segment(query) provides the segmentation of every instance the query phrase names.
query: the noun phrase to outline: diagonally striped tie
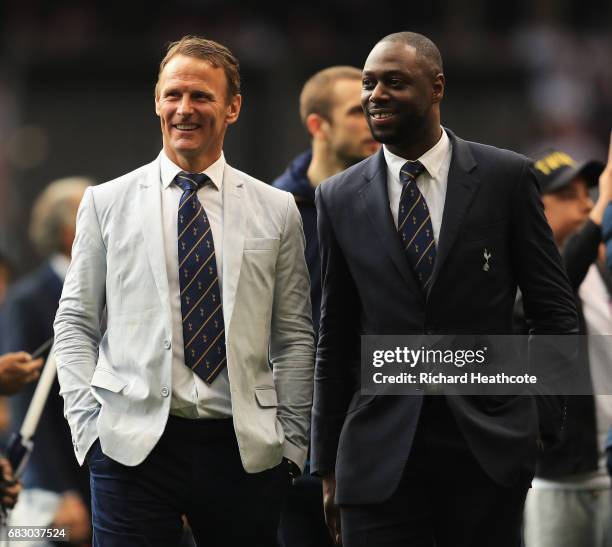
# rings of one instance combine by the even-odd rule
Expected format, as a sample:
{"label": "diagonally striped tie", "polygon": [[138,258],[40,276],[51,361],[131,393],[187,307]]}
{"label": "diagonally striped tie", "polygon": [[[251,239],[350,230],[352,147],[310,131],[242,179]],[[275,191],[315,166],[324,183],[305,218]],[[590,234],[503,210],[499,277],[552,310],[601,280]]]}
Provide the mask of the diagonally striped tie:
{"label": "diagonally striped tie", "polygon": [[178,215],[178,252],[180,293],[185,355],[185,364],[207,383],[211,383],[226,365],[225,331],[214,246],[211,228],[204,209],[197,196],[197,191],[209,178],[203,174],[187,174],[181,173],[175,177],[174,181],[183,191],[179,204]]}
{"label": "diagonally striped tie", "polygon": [[426,168],[418,161],[407,161],[400,171],[400,179],[403,183],[398,215],[398,230],[407,256],[424,291],[430,282],[436,255],[436,249],[428,206],[416,183],[416,179]]}

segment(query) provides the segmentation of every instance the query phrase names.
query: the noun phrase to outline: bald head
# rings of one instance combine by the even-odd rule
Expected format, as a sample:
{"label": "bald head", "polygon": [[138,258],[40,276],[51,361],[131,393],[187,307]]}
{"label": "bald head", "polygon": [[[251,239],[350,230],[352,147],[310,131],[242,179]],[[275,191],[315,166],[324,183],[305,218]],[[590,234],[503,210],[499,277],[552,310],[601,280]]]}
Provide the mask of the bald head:
{"label": "bald head", "polygon": [[429,70],[432,76],[443,73],[443,67],[442,58],[439,49],[430,39],[423,35],[417,33],[405,31],[391,34],[381,39],[378,43],[388,42],[401,43],[415,49],[417,56]]}

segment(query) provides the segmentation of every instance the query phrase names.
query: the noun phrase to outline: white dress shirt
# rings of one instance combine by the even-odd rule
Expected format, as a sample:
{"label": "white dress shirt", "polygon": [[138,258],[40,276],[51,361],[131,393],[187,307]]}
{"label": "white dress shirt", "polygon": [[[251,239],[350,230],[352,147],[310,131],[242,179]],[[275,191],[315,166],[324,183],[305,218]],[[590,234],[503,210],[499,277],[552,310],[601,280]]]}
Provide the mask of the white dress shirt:
{"label": "white dress shirt", "polygon": [[[227,366],[209,386],[202,379],[185,365],[179,278],[178,271],[178,235],[177,220],[179,203],[183,190],[173,182],[177,174],[184,171],[170,160],[163,150],[160,155],[161,161],[161,196],[165,259],[169,286],[170,306],[172,317],[172,383],[171,414],[187,418],[222,418],[231,416],[231,400]],[[219,159],[203,171],[212,181],[199,189],[197,195],[207,215],[212,231],[221,297],[223,288],[223,175],[226,162],[222,153]]]}
{"label": "white dress shirt", "polygon": [[[442,127],[442,135],[438,142],[417,160],[422,163],[426,170],[417,177],[416,183],[426,202],[429,210],[433,231],[435,244],[438,245],[446,194],[452,151],[452,147],[446,131]],[[387,179],[388,193],[391,211],[396,228],[398,224],[398,213],[401,194],[403,184],[400,179],[400,171],[407,160],[392,153],[388,150],[387,146],[383,145],[383,151],[387,167]]]}
{"label": "white dress shirt", "polygon": [[60,253],[55,253],[50,257],[49,262],[51,268],[61,281],[64,282],[68,269],[70,265],[70,258]]}

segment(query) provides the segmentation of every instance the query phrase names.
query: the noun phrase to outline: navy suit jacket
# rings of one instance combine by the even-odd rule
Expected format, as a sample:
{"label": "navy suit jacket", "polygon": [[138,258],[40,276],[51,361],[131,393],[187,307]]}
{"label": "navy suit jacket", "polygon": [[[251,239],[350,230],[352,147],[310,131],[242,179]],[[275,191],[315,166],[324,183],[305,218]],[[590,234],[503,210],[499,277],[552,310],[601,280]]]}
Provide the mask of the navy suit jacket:
{"label": "navy suit jacket", "polygon": [[[321,184],[316,193],[322,272],[321,322],[315,376],[311,455],[313,473],[336,472],[338,503],[378,503],[390,497],[396,488],[409,455],[423,400],[422,396],[361,396],[360,391],[360,335],[461,333],[472,334],[512,334],[512,312],[518,284],[521,288],[537,333],[576,333],[576,311],[571,291],[540,200],[537,184],[528,159],[512,152],[462,140],[447,130],[453,148],[445,204],[432,281],[424,295],[404,252],[391,214],[387,189],[387,168],[382,151]],[[469,447],[485,471],[499,484],[510,485],[533,472],[537,450],[538,426],[536,403],[532,397],[473,397],[459,396],[448,397],[448,404]],[[492,255],[488,272],[483,269],[483,251],[486,247]]]}
{"label": "navy suit jacket", "polygon": [[[88,470],[79,467],[74,456],[70,431],[63,414],[63,401],[59,394],[59,384],[56,378],[52,387],[34,438],[35,443],[33,452],[24,476],[24,486],[35,487],[61,492],[68,490],[75,490],[80,493],[85,503],[89,504]],[[53,324],[62,290],[62,281],[47,262],[37,270],[24,278],[11,287],[7,295],[4,312],[3,339],[3,351],[34,351],[53,335]],[[10,399],[11,417],[11,429],[17,432],[22,425],[37,383],[33,383]]]}

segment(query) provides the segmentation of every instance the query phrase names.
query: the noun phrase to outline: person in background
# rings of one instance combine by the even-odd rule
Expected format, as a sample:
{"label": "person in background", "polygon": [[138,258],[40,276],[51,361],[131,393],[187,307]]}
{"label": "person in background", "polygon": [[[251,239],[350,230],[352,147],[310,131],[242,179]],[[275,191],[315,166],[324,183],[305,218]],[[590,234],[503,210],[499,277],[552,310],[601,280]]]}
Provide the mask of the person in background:
{"label": "person in background", "polygon": [[[0,315],[5,298],[8,288],[13,276],[13,269],[11,263],[2,251],[0,251]],[[0,345],[1,348],[1,342]]]}
{"label": "person in background", "polygon": [[[604,214],[602,224],[602,231],[603,239],[606,245],[606,259],[608,267],[612,270],[612,202],[607,204]],[[608,177],[612,176],[612,157],[612,132],[610,139],[611,145],[608,155],[608,161],[603,174]]]}
{"label": "person in background", "polygon": [[[612,294],[612,277],[604,262],[601,225],[604,211],[612,197],[612,174],[598,161],[577,162],[561,150],[548,150],[537,157],[533,165],[542,193],[546,216],[562,256],[575,297],[578,312],[580,333],[590,337],[581,338],[580,349],[583,368],[579,371],[595,395],[575,395],[568,397],[564,434],[560,442],[539,454],[535,478],[526,499],[525,514],[525,547],[608,547],[612,545],[612,515],[610,503],[610,479],[606,467],[604,448],[606,434],[612,421],[612,369],[612,347],[607,336],[612,334],[612,317],[609,304]],[[530,321],[528,314],[521,322],[522,304],[517,300],[518,330],[528,333]],[[597,186],[599,180],[599,194],[596,204],[591,199],[588,189]]]}
{"label": "person in background", "polygon": [[32,359],[30,354],[23,352],[15,352],[0,355],[0,395],[4,396],[13,395],[21,391],[25,386],[38,378],[43,362],[43,358]]}
{"label": "person in background", "polygon": [[[86,177],[68,177],[52,181],[37,198],[32,209],[29,230],[30,239],[39,255],[46,260],[38,269],[16,282],[9,288],[5,303],[2,339],[4,351],[16,352],[22,350],[32,352],[53,336],[53,323],[71,256],[71,250],[75,232],[77,210],[86,188],[95,182]],[[23,477],[24,488],[50,491],[58,494],[54,522],[68,524],[74,529],[73,540],[77,543],[81,540],[85,541],[90,537],[89,513],[89,478],[86,470],[80,468],[74,460],[70,432],[64,417],[63,402],[59,394],[59,383],[55,379],[36,431],[34,448]],[[11,429],[17,432],[23,422],[35,388],[34,384],[9,399],[11,418]],[[27,354],[19,354],[21,359],[27,359]]]}
{"label": "person in background", "polygon": [[[606,248],[606,264],[609,270],[612,271],[612,202],[607,205],[604,214],[602,224],[602,235]],[[612,426],[608,432],[608,436],[606,442],[607,466],[609,475],[612,476]],[[611,146],[608,156],[608,162],[604,174],[609,177],[612,176],[612,133],[610,138]]]}
{"label": "person in background", "polygon": [[[362,160],[378,150],[380,146],[372,137],[360,104],[361,82],[361,70],[350,66],[332,66],[316,73],[308,79],[301,91],[299,102],[300,117],[311,139],[311,148],[298,156],[292,161],[284,173],[273,182],[273,186],[293,194],[302,219],[306,241],[305,253],[310,279],[310,290],[315,338],[318,334],[321,292],[321,267],[318,244],[316,209],[314,201],[315,189],[321,182]],[[318,477],[310,476],[308,464],[303,474],[294,481],[281,515],[279,537],[282,544],[287,547],[321,547],[331,544],[331,538],[325,525],[321,501],[321,482]]]}
{"label": "person in background", "polygon": [[299,100],[299,111],[302,122],[311,140],[311,148],[297,156],[289,165],[284,173],[272,182],[273,186],[293,194],[302,218],[306,242],[306,259],[310,276],[311,298],[315,336],[318,335],[321,293],[321,265],[318,245],[316,208],[314,200],[316,188],[325,180],[355,164],[376,152],[380,146],[372,137],[360,103],[361,81],[361,70],[350,66],[332,66],[317,72],[307,80],[302,89]]}
{"label": "person in background", "polygon": [[17,501],[22,488],[21,483],[15,479],[10,463],[5,457],[0,456],[0,504],[1,506],[0,511],[14,507]]}

